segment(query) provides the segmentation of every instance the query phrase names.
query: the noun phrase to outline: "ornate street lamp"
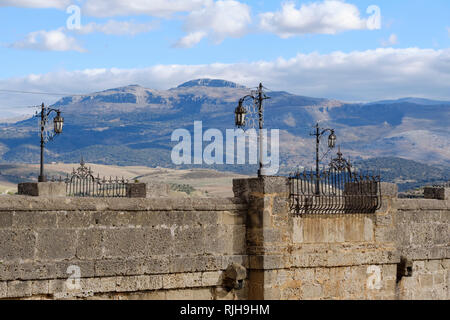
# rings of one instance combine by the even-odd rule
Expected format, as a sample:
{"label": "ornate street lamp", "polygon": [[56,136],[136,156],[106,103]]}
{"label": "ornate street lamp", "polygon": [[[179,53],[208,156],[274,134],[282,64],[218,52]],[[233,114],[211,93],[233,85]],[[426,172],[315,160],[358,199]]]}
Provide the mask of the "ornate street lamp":
{"label": "ornate street lamp", "polygon": [[245,127],[246,121],[245,117],[247,113],[246,109],[242,106],[243,101],[241,100],[239,101],[239,105],[235,110],[235,124],[238,128],[242,128]]}
{"label": "ornate street lamp", "polygon": [[258,111],[259,133],[259,164],[258,177],[261,177],[263,172],[263,135],[262,131],[263,129],[263,115],[264,111],[263,106],[263,100],[270,99],[263,91],[263,86],[261,82],[257,91],[252,91],[250,95],[246,95],[239,100],[238,106],[235,110],[235,125],[240,128],[243,128],[247,125],[246,116],[249,112],[243,105],[246,99],[251,99],[253,103],[257,105]]}
{"label": "ornate street lamp", "polygon": [[315,127],[316,131],[310,135],[317,137],[316,138],[316,182],[315,191],[316,195],[320,195],[319,178],[320,173],[319,170],[319,164],[321,159],[319,158],[319,154],[320,140],[323,135],[328,132],[330,132],[330,134],[328,138],[328,146],[329,150],[327,152],[324,156],[332,149],[335,147],[337,138],[335,134],[335,130],[333,129],[326,129],[320,128],[318,122]]}
{"label": "ornate street lamp", "polygon": [[328,145],[330,149],[331,149],[335,148],[336,144],[337,137],[336,136],[334,132],[334,130],[332,130],[330,136],[329,134]]}
{"label": "ornate street lamp", "polygon": [[[62,133],[64,123],[64,119],[61,115],[60,110],[46,107],[42,102],[41,108],[41,112],[36,116],[40,116],[41,119],[39,123],[40,127],[40,174],[38,178],[38,182],[46,182],[47,180],[44,174],[44,151],[46,143],[53,140],[56,136]],[[49,117],[52,112],[56,112],[57,114],[53,120],[53,132],[49,132],[46,128],[49,121]]]}
{"label": "ornate street lamp", "polygon": [[58,109],[57,114],[57,115],[54,119],[54,132],[57,134],[61,134],[63,129],[64,122],[64,118],[62,116],[61,118],[61,113]]}

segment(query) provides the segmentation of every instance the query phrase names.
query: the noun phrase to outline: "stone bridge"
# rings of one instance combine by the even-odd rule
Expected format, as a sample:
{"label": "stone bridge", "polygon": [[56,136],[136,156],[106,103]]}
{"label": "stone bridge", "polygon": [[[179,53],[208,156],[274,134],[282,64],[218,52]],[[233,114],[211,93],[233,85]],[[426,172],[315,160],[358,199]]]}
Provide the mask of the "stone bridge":
{"label": "stone bridge", "polygon": [[111,199],[101,198],[68,198],[54,186],[45,188],[46,196],[1,196],[0,201],[0,298],[51,299],[75,298],[84,299],[292,299],[449,299],[450,267],[450,202],[447,192],[428,192],[429,197],[439,199],[406,200],[397,198],[397,186],[382,183],[383,206],[375,214],[354,214],[293,216],[290,212],[287,178],[280,177],[234,180],[235,198],[226,199],[130,198]]}

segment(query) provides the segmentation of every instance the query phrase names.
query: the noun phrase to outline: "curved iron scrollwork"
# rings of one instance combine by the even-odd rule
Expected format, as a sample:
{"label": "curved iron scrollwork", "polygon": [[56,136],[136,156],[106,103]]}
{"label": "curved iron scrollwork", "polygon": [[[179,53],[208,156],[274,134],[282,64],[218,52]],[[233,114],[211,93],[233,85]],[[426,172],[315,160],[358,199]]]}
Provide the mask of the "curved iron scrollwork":
{"label": "curved iron scrollwork", "polygon": [[332,160],[329,166],[330,166],[330,170],[334,170],[340,172],[346,171],[350,174],[351,174],[352,168],[350,161],[349,161],[343,157],[343,155],[339,147],[338,153],[337,154],[337,158],[332,159]]}
{"label": "curved iron scrollwork", "polygon": [[104,177],[102,178],[98,175],[95,177],[90,167],[87,167],[82,157],[80,165],[77,169],[73,169],[72,175],[68,175],[64,181],[66,184],[66,192],[67,196],[76,197],[127,197],[127,188],[128,180],[116,178],[114,179],[111,177],[108,179]]}
{"label": "curved iron scrollwork", "polygon": [[[290,175],[289,179],[290,191],[290,209],[293,214],[299,216],[310,214],[334,214],[357,213],[373,213],[381,207],[381,180],[380,176],[368,175],[360,174],[346,170],[342,171],[332,167],[329,171],[321,171],[318,176],[315,172],[298,171]],[[319,193],[317,193],[317,184],[319,187]]]}

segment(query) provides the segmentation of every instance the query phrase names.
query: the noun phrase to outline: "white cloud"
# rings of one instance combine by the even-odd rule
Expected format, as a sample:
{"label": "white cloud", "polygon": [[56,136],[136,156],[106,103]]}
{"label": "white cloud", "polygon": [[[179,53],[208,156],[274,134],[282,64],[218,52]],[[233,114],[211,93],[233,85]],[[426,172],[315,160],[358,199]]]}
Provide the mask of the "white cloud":
{"label": "white cloud", "polygon": [[[337,52],[326,54],[313,53],[307,54],[300,54],[290,59],[280,58],[274,61],[260,61],[251,63],[191,65],[158,65],[140,69],[90,69],[79,71],[57,71],[49,73],[0,80],[0,88],[13,88],[17,90],[55,92],[90,93],[96,91],[138,83],[146,87],[158,89],[167,89],[189,80],[204,77],[226,79],[252,87],[261,82],[273,90],[283,90],[308,96],[334,98],[347,101],[378,100],[413,96],[446,100],[450,100],[448,88],[450,84],[450,49],[439,50],[411,48],[405,49],[384,48],[374,50],[349,52]],[[1,94],[0,104],[9,106],[35,104],[39,96],[25,95],[11,95]],[[56,97],[48,97],[47,103],[56,102]]]}
{"label": "white cloud", "polygon": [[0,0],[0,7],[5,6],[15,7],[36,8],[51,8],[64,9],[68,7],[71,3],[73,1],[69,0]]}
{"label": "white cloud", "polygon": [[392,46],[398,44],[398,38],[396,34],[391,34],[388,40],[387,41],[383,40],[382,41],[381,43],[383,47],[385,47]]}
{"label": "white cloud", "polygon": [[175,47],[188,48],[190,48],[198,44],[203,38],[207,36],[207,33],[202,31],[196,31],[198,32],[193,32],[180,39],[175,45]]}
{"label": "white cloud", "polygon": [[350,30],[373,29],[377,27],[373,22],[375,14],[372,19],[366,20],[361,18],[358,8],[354,5],[336,0],[328,0],[321,2],[315,2],[301,5],[298,10],[294,2],[289,2],[283,3],[280,11],[264,13],[260,15],[260,25],[261,29],[274,33],[283,38],[287,38],[298,35],[309,34],[334,34],[345,31]]}
{"label": "white cloud", "polygon": [[100,17],[120,16],[137,15],[146,15],[166,17],[178,12],[188,12],[200,8],[211,0],[129,0],[125,1],[121,0],[86,0],[82,11],[91,16]]}
{"label": "white cloud", "polygon": [[209,1],[203,8],[192,11],[186,19],[184,27],[189,34],[177,42],[176,46],[185,47],[190,47],[196,44],[207,35],[213,39],[215,43],[220,43],[227,37],[241,37],[246,33],[247,28],[251,21],[250,7],[245,4],[232,0],[226,0],[222,1]]}
{"label": "white cloud", "polygon": [[[103,18],[115,16],[146,15],[173,19],[175,13],[185,13],[181,17],[184,21],[184,28],[187,34],[176,43],[175,47],[191,47],[197,44],[207,36],[215,42],[219,43],[228,37],[239,37],[245,34],[248,25],[251,21],[250,7],[236,0],[130,0],[126,1],[118,0],[85,0],[81,11],[83,15]],[[147,32],[155,28],[155,24],[138,24],[130,22],[120,22],[111,20],[103,24],[93,22],[81,27],[79,33],[85,34],[95,32],[118,35],[134,35],[138,33]],[[0,5],[20,6],[42,8],[53,7],[65,10],[71,1],[67,0],[21,0],[17,1],[7,0],[0,0]]]}
{"label": "white cloud", "polygon": [[147,23],[135,23],[131,21],[122,21],[110,20],[103,24],[99,24],[94,22],[81,26],[81,29],[77,30],[76,31],[82,34],[87,34],[91,33],[98,32],[110,35],[135,35],[141,33],[145,33],[153,30],[157,28],[158,24],[153,22]]}
{"label": "white cloud", "polygon": [[85,50],[79,46],[76,40],[72,37],[67,36],[64,32],[64,28],[60,28],[58,29],[49,31],[43,30],[32,32],[27,35],[24,39],[16,42],[9,46],[18,49],[28,49],[46,51],[73,51],[84,52]]}

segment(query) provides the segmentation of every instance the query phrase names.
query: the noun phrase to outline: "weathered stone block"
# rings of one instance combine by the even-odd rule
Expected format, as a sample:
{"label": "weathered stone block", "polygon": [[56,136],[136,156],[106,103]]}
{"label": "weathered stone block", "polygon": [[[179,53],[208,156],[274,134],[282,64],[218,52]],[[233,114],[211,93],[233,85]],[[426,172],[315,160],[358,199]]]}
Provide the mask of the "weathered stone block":
{"label": "weathered stone block", "polygon": [[36,244],[36,237],[35,233],[29,230],[12,230],[0,229],[0,260],[8,261],[20,259],[31,259],[34,257],[34,253]]}
{"label": "weathered stone block", "polygon": [[[147,251],[146,230],[139,228],[134,229],[132,228],[122,228],[118,229],[110,229],[104,230],[102,243],[104,251],[103,250],[104,257],[109,258],[144,257]],[[152,243],[157,247],[161,244],[157,242]],[[148,236],[153,233],[148,232]]]}
{"label": "weathered stone block", "polygon": [[286,263],[283,255],[267,255],[263,256],[259,255],[261,256],[250,256],[249,259],[249,267],[250,269],[259,270],[267,270],[282,269],[286,267]]}
{"label": "weathered stone block", "polygon": [[115,277],[103,277],[101,278],[100,279],[100,284],[98,289],[96,290],[99,292],[115,292],[116,290],[116,286],[117,278]]}
{"label": "weathered stone block", "polygon": [[128,183],[126,186],[127,197],[130,198],[146,198],[147,196],[147,185],[144,183]]}
{"label": "weathered stone block", "polygon": [[49,281],[49,294],[55,295],[56,296],[61,294],[65,292],[67,292],[66,281],[67,280],[57,279],[52,279],[50,280]]}
{"label": "weathered stone block", "polygon": [[64,279],[68,279],[70,277],[74,275],[74,270],[79,268],[80,274],[79,274],[81,278],[87,278],[95,276],[95,268],[94,261],[73,260],[69,261],[65,261],[57,262],[54,264],[56,271],[54,278]]}
{"label": "weathered stone block", "polygon": [[140,263],[139,265],[139,260],[131,259],[104,259],[102,260],[95,261],[95,275],[100,277],[111,276],[118,276],[137,275],[142,273],[142,269]]}
{"label": "weathered stone block", "polygon": [[103,230],[99,229],[82,229],[78,231],[78,236],[76,252],[76,256],[81,259],[92,259],[96,260],[102,258],[102,246]]}
{"label": "weathered stone block", "polygon": [[[184,225],[194,225],[199,224],[203,226],[210,225],[225,224],[229,224],[227,223],[222,223],[218,222],[222,219],[222,215],[220,212],[216,211],[202,211],[200,212],[185,212],[182,223]],[[233,213],[228,212],[227,217],[231,218],[227,221],[224,222],[229,222],[232,218]]]}
{"label": "weathered stone block", "polygon": [[443,273],[438,273],[433,275],[433,286],[435,287],[439,285],[444,285],[445,283],[445,274]]}
{"label": "weathered stone block", "polygon": [[53,212],[46,212],[36,211],[38,212],[30,211],[16,211],[13,216],[13,227],[19,229],[31,229],[52,228],[56,228],[56,214]]}
{"label": "weathered stone block", "polygon": [[384,197],[393,198],[397,198],[398,194],[398,188],[397,184],[389,183],[385,182],[381,182],[380,189],[381,187],[381,195]]}
{"label": "weathered stone block", "polygon": [[173,254],[174,250],[174,239],[172,235],[172,229],[167,229],[163,228],[159,229],[154,229],[156,228],[151,229],[149,228],[145,233],[146,245],[145,256],[150,257],[156,255],[164,255]]}
{"label": "weathered stone block", "polygon": [[50,262],[44,263],[29,262],[27,263],[23,263],[10,265],[12,271],[10,280],[18,280],[16,279],[25,280],[30,280],[49,279],[53,278],[57,276],[56,267],[54,263]]}
{"label": "weathered stone block", "polygon": [[[215,223],[225,225],[244,225],[245,223],[246,215],[243,214],[239,212],[237,212],[223,211],[225,212],[215,213],[218,214],[218,220],[216,221],[211,221],[211,224]],[[200,220],[201,218],[203,216],[200,216]]]}
{"label": "weathered stone block", "polygon": [[63,182],[33,182],[31,183],[20,183],[18,186],[18,194],[21,195],[35,196],[44,197],[66,197],[66,184]]}
{"label": "weathered stone block", "polygon": [[160,275],[147,275],[145,276],[140,276],[138,279],[137,286],[138,284],[137,290],[143,290],[141,291],[148,290],[157,290],[162,288],[163,286],[162,278],[164,278]]}
{"label": "weathered stone block", "polygon": [[31,281],[31,295],[45,295],[49,294],[49,280],[38,280],[34,281]]}
{"label": "weathered stone block", "polygon": [[281,215],[285,216],[289,215],[290,211],[289,210],[289,202],[287,197],[285,197],[275,196],[274,198],[273,196],[273,201],[272,214],[275,215]]}
{"label": "weathered stone block", "polygon": [[441,260],[430,260],[426,262],[424,266],[426,271],[427,271],[431,273],[435,273],[442,270],[442,267]]}
{"label": "weathered stone block", "polygon": [[303,233],[303,219],[299,218],[295,218],[294,217],[293,222],[292,239],[294,244],[300,244],[304,242]]}
{"label": "weathered stone block", "polygon": [[116,283],[116,292],[129,292],[136,291],[139,285],[140,277],[138,276],[128,276],[126,277],[118,277]]}
{"label": "weathered stone block", "polygon": [[95,293],[101,292],[105,292],[102,287],[101,284],[101,278],[82,278],[80,281],[80,287],[78,288],[68,288],[71,289],[75,289],[73,290],[68,290],[71,294],[77,296],[88,295],[92,295]]}
{"label": "weathered stone block", "polygon": [[0,281],[0,298],[6,298],[7,296],[7,282],[5,281]]}
{"label": "weathered stone block", "polygon": [[38,260],[59,260],[70,259],[75,257],[76,249],[75,243],[77,238],[75,230],[65,229],[41,229],[38,234],[37,243],[36,247],[37,247],[36,256]]}
{"label": "weathered stone block", "polygon": [[170,185],[165,183],[148,182],[149,183],[146,183],[147,187],[147,191],[146,191],[148,199],[149,198],[154,198],[165,197],[169,196],[170,190]]}
{"label": "weathered stone block", "polygon": [[316,299],[320,299],[321,295],[322,297],[323,290],[322,286],[318,284],[311,284],[307,283],[302,286],[302,294],[303,292],[302,298],[307,300]]}
{"label": "weathered stone block", "polygon": [[222,284],[222,273],[217,271],[213,271],[215,272],[206,272],[202,273],[201,280],[201,285],[206,287],[213,286],[218,286]]}
{"label": "weathered stone block", "polygon": [[[205,247],[204,240],[204,229],[200,227],[189,226],[185,227],[180,227],[175,230],[174,239],[174,254],[186,254],[194,252],[202,253]],[[213,240],[211,243],[213,247]]]}
{"label": "weathered stone block", "polygon": [[272,176],[274,177],[265,177],[261,178],[263,183],[263,188],[264,194],[283,194],[287,196],[289,196],[289,189],[288,178],[286,177],[278,177]]}
{"label": "weathered stone block", "polygon": [[3,211],[5,212],[0,212],[0,229],[5,228],[10,228],[12,225],[13,216],[13,212],[9,211]]}
{"label": "weathered stone block", "polygon": [[31,288],[31,281],[12,281],[7,283],[7,296],[10,298],[18,298],[31,296],[32,291]]}
{"label": "weathered stone block", "polygon": [[[246,253],[246,227],[242,225],[232,226],[229,225],[221,227],[223,233],[223,237],[218,240],[224,243],[219,243],[220,247],[224,249],[224,253],[227,255],[233,255],[237,254],[238,255]],[[205,247],[209,246],[205,241]]]}
{"label": "weathered stone block", "polygon": [[170,262],[168,256],[158,256],[160,257],[155,257],[144,259],[142,263],[142,273],[151,275],[152,274],[158,274],[169,273]]}
{"label": "weathered stone block", "polygon": [[421,287],[424,288],[429,288],[433,286],[433,275],[431,274],[422,274],[420,275],[419,276],[419,282]]}
{"label": "weathered stone block", "polygon": [[87,211],[62,211],[56,213],[56,223],[59,228],[69,229],[74,228],[89,228],[95,225],[95,221],[93,212]]}
{"label": "weathered stone block", "polygon": [[184,286],[189,288],[200,287],[202,286],[202,273],[196,272],[198,273],[195,273],[185,274]]}
{"label": "weathered stone block", "polygon": [[162,280],[164,289],[168,289],[183,288],[185,285],[185,275],[183,274],[165,274],[167,275],[163,275],[163,279]]}

